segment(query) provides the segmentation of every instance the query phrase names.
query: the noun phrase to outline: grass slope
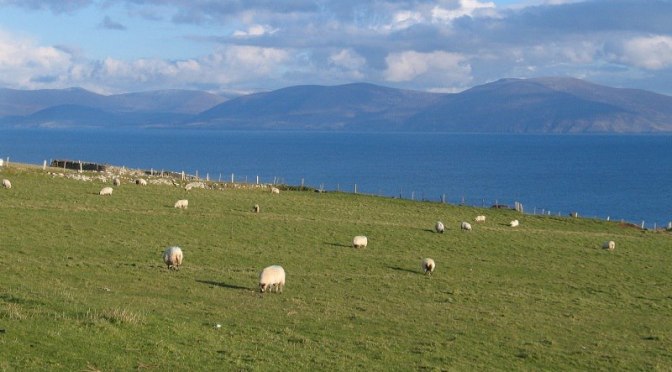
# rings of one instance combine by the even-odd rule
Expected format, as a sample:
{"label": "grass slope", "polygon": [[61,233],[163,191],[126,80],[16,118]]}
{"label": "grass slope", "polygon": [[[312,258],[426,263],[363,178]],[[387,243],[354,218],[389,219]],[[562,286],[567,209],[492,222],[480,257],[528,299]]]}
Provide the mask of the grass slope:
{"label": "grass slope", "polygon": [[[12,180],[13,188],[0,190],[0,370],[365,370],[617,370],[626,369],[667,370],[672,367],[672,269],[669,259],[672,237],[665,232],[643,232],[633,228],[595,220],[520,215],[512,211],[479,209],[351,194],[286,191],[277,196],[260,189],[190,190],[165,185],[138,186],[125,182],[109,198],[96,195],[105,184],[100,181],[86,182],[51,176],[37,168],[14,165],[0,169],[0,177]],[[256,277],[263,267],[280,263],[288,274],[284,294],[259,294]],[[179,245],[186,254],[181,271],[168,272],[160,257],[168,245]],[[487,214],[487,223],[473,224],[473,232],[460,232],[458,223],[479,214]],[[438,265],[433,277],[424,276],[419,265],[422,257],[432,257]],[[349,247],[353,235],[367,234],[370,246],[359,251]],[[442,235],[430,231],[437,220],[443,220],[448,230]],[[189,210],[174,210],[174,201],[189,198]],[[611,239],[618,244],[613,253],[600,248],[603,241]],[[518,229],[505,226],[514,217],[522,222]],[[254,203],[262,206],[259,215],[250,212]]]}

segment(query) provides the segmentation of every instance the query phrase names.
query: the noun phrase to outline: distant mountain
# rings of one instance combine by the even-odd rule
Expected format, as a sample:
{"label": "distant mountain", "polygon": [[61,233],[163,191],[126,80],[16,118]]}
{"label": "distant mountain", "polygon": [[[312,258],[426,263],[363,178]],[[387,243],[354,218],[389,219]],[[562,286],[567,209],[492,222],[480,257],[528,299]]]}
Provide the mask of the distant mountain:
{"label": "distant mountain", "polygon": [[362,83],[333,86],[304,85],[242,96],[231,99],[203,92],[174,90],[133,93],[105,96],[79,89],[25,91],[0,89],[0,127],[142,127],[205,128],[227,130],[317,130],[452,132],[487,133],[672,133],[672,97],[640,90],[607,87],[572,78],[547,77],[530,79],[503,79],[454,94],[441,94],[397,89]]}
{"label": "distant mountain", "polygon": [[0,116],[25,116],[50,107],[66,105],[74,105],[99,109],[109,112],[155,112],[189,114],[197,114],[227,100],[229,98],[205,92],[189,90],[165,90],[109,95],[101,95],[79,88],[34,90],[20,90],[0,88]]}
{"label": "distant mountain", "polygon": [[269,92],[249,95],[230,100],[200,114],[192,120],[192,124],[205,127],[247,129],[287,129],[352,130],[404,130],[405,124],[409,117],[429,107],[440,99],[442,95],[416,91],[402,90],[362,83],[336,86],[296,86]]}

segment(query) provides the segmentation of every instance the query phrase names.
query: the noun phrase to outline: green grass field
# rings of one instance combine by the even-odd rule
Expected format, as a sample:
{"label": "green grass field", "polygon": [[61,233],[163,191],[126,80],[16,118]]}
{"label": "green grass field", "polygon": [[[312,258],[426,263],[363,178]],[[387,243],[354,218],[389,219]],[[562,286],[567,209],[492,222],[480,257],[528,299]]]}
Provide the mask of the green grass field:
{"label": "green grass field", "polygon": [[[267,189],[192,189],[163,185],[136,186],[127,180],[107,198],[97,194],[108,183],[53,177],[36,167],[14,165],[0,169],[0,178],[10,179],[14,187],[0,190],[0,370],[64,370],[71,371],[152,370],[379,370],[671,370],[672,366],[672,234],[646,231],[612,222],[519,214],[513,211],[482,209],[352,194],[285,191],[273,196]],[[288,275],[283,294],[258,292],[258,272],[267,265],[282,264]],[[186,255],[180,271],[169,271],[161,260],[164,248],[179,245]],[[438,265],[432,277],[423,275],[419,262],[425,257],[432,257]],[[350,245],[354,235],[367,235],[368,248],[355,250]],[[432,232],[435,221],[442,220],[448,229],[444,235]],[[176,199],[188,198],[188,210],[173,209]],[[473,232],[459,231],[459,222],[471,221]],[[618,244],[613,252],[600,248],[607,239]],[[479,213],[488,216],[485,224],[472,222]],[[511,219],[521,220],[520,228],[506,226]],[[251,213],[254,203],[262,206],[259,214]]]}

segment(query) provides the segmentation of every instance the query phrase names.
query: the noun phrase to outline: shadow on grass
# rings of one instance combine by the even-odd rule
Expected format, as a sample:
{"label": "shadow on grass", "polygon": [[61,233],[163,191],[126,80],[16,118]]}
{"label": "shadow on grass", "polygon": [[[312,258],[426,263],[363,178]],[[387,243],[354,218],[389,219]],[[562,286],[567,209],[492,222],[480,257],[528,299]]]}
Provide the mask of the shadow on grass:
{"label": "shadow on grass", "polygon": [[337,247],[352,248],[352,245],[348,245],[340,243],[334,243],[327,242],[323,243],[325,244]]}
{"label": "shadow on grass", "polygon": [[243,290],[249,290],[253,291],[257,288],[253,288],[245,287],[229,284],[222,282],[218,282],[207,280],[196,280],[197,282],[209,285],[211,285],[225,288]]}
{"label": "shadow on grass", "polygon": [[387,266],[388,268],[393,270],[405,272],[415,274],[421,274],[420,272],[416,270],[412,270],[395,266]]}

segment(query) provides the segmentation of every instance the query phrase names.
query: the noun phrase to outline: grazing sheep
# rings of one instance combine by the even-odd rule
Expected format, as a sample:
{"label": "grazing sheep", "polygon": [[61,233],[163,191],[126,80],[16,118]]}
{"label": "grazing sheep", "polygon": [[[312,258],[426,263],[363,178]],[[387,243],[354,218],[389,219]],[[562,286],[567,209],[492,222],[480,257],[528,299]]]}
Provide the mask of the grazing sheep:
{"label": "grazing sheep", "polygon": [[187,209],[188,207],[188,200],[184,199],[180,200],[179,200],[175,203],[174,208]]}
{"label": "grazing sheep", "polygon": [[260,211],[260,206],[257,204],[256,203],[253,207],[253,212],[255,213],[259,213]]}
{"label": "grazing sheep", "polygon": [[445,229],[445,228],[444,224],[440,221],[437,221],[435,225],[435,231],[438,233],[444,233]]}
{"label": "grazing sheep", "polygon": [[116,186],[120,186],[121,184],[121,182],[119,178],[114,178],[113,181],[113,185]]}
{"label": "grazing sheep", "polygon": [[423,268],[425,274],[431,275],[434,270],[436,265],[435,264],[434,260],[430,258],[426,258],[421,261],[422,270]]}
{"label": "grazing sheep", "polygon": [[272,193],[275,194],[279,194],[280,192],[280,190],[278,188],[274,187],[272,187],[271,190]]}
{"label": "grazing sheep", "polygon": [[136,179],[135,181],[136,185],[145,186],[147,186],[147,181],[144,179]]}
{"label": "grazing sheep", "polygon": [[476,221],[474,222],[485,222],[486,218],[486,216],[482,215],[478,215],[480,216],[476,216],[474,220]]}
{"label": "grazing sheep", "polygon": [[602,248],[605,249],[612,251],[615,249],[615,242],[613,241],[607,241],[603,243]]}
{"label": "grazing sheep", "polygon": [[271,293],[275,287],[276,293],[282,293],[285,282],[286,275],[284,270],[281,266],[277,265],[273,265],[267,267],[262,270],[259,276],[259,284],[260,292],[264,293],[268,290]]}
{"label": "grazing sheep", "polygon": [[12,187],[11,182],[7,179],[3,179],[2,184],[4,188],[10,189]]}
{"label": "grazing sheep", "polygon": [[99,195],[103,196],[112,195],[113,189],[112,187],[104,187],[99,193]]}
{"label": "grazing sheep", "polygon": [[467,231],[471,231],[472,229],[472,225],[466,222],[462,222],[461,225],[461,229]]}
{"label": "grazing sheep", "polygon": [[366,248],[368,243],[368,240],[366,236],[355,236],[353,239],[352,244],[354,248]]}
{"label": "grazing sheep", "polygon": [[163,254],[163,259],[169,270],[179,270],[179,266],[181,266],[183,259],[183,253],[180,247],[174,246],[166,249]]}
{"label": "grazing sheep", "polygon": [[514,220],[509,223],[510,227],[517,227],[519,226],[519,222],[518,220]]}

